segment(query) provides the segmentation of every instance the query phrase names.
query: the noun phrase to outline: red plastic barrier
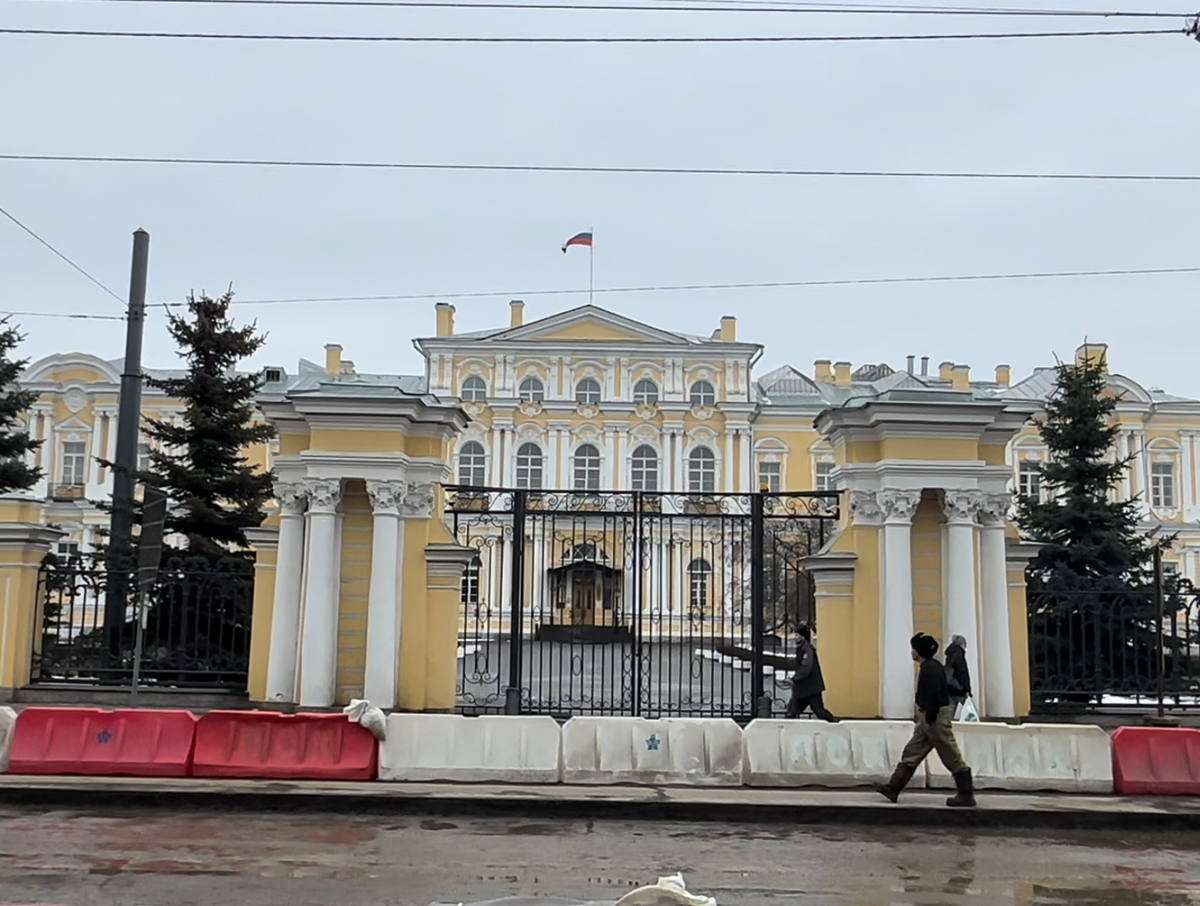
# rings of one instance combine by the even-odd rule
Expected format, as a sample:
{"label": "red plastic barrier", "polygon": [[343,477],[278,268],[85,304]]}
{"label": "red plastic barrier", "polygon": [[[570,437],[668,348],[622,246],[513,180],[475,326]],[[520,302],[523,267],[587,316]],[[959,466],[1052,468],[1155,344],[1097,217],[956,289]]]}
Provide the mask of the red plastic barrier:
{"label": "red plastic barrier", "polygon": [[1112,734],[1115,793],[1123,795],[1200,795],[1200,730],[1180,728],[1122,727]]}
{"label": "red plastic barrier", "polygon": [[178,710],[154,710],[30,707],[18,714],[9,767],[12,774],[168,777],[186,777],[191,775],[193,745],[197,721],[190,712]]}
{"label": "red plastic barrier", "polygon": [[378,744],[371,732],[341,714],[285,714],[259,711],[212,711],[201,717],[197,728],[194,767],[194,776],[207,777],[368,781],[377,778]]}

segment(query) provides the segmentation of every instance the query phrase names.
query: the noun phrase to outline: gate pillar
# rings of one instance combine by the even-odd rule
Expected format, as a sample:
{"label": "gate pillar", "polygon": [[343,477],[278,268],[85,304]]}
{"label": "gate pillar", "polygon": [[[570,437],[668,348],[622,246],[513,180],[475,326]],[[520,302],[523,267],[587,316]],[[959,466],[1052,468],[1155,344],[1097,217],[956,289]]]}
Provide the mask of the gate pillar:
{"label": "gate pillar", "polygon": [[854,669],[856,637],[854,621],[855,570],[858,558],[853,552],[827,552],[807,558],[800,565],[812,576],[816,633],[814,639],[826,684],[826,705],[837,715],[850,715],[873,708],[874,702],[856,702],[855,685],[850,674]]}
{"label": "gate pillar", "polygon": [[43,609],[39,586],[39,570],[51,547],[64,533],[42,524],[42,508],[39,502],[30,498],[10,497],[0,499],[0,701],[11,700],[14,692],[30,682],[33,657],[40,652]]}

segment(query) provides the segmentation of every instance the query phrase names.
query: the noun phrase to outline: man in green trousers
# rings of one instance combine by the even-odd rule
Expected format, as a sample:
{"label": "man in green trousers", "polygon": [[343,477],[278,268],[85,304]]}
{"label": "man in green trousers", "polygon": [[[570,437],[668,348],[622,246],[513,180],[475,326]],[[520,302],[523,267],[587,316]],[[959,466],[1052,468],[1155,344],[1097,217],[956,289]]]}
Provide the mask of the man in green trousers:
{"label": "man in green trousers", "polygon": [[928,755],[934,750],[955,780],[957,793],[946,801],[950,807],[974,807],[976,803],[971,770],[963,758],[953,732],[953,711],[950,704],[945,668],[935,657],[939,647],[937,640],[922,632],[911,638],[912,658],[920,664],[916,693],[917,715],[913,735],[903,750],[900,761],[888,783],[874,783],[873,788],[894,803]]}

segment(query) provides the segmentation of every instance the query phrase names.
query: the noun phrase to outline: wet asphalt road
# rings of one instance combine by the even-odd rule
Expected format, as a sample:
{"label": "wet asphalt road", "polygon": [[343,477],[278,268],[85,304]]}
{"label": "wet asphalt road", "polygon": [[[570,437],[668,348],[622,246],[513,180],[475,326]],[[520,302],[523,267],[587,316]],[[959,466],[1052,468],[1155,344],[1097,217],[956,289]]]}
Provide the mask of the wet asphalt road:
{"label": "wet asphalt road", "polygon": [[59,906],[361,906],[468,902],[509,895],[563,896],[591,900],[615,900],[625,890],[681,870],[691,890],[715,896],[720,906],[772,904],[868,904],[940,906],[1011,904],[1114,906],[1177,906],[1200,902],[1200,834],[1042,833],[1013,834],[858,827],[831,828],[641,822],[494,818],[444,818],[112,810],[72,811],[0,807],[0,904],[55,904]]}

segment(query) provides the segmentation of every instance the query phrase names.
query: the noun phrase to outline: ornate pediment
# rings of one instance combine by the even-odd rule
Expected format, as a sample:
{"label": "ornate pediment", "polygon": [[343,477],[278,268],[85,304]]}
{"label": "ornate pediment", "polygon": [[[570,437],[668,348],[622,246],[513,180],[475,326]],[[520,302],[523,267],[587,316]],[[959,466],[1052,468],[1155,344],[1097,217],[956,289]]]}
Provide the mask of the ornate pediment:
{"label": "ornate pediment", "polygon": [[579,307],[515,328],[491,335],[482,342],[536,341],[622,343],[646,343],[680,345],[688,345],[689,341],[683,336],[662,330],[604,309],[591,305]]}

